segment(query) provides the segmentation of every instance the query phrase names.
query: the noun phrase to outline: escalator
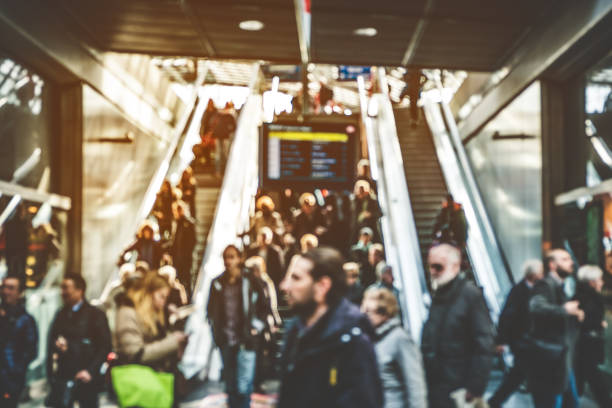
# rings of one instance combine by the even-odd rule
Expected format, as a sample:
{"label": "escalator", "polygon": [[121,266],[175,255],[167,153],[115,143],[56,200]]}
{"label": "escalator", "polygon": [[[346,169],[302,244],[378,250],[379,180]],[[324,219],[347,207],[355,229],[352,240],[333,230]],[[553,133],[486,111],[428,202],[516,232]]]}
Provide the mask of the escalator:
{"label": "escalator", "polygon": [[407,187],[409,191],[422,259],[426,262],[428,249],[432,243],[433,229],[436,216],[440,208],[441,203],[448,192],[429,128],[425,120],[421,120],[414,128],[411,124],[409,109],[400,109],[394,109],[394,114],[398,137],[402,155]]}
{"label": "escalator", "polygon": [[455,200],[462,205],[469,231],[466,244],[466,251],[469,274],[482,289],[493,320],[496,321],[505,297],[512,285],[509,269],[488,216],[454,119],[446,102],[432,98],[425,98],[420,123],[413,127],[407,109],[393,109],[387,91],[387,79],[384,69],[376,69],[379,93],[368,96],[364,85],[360,83],[360,93],[362,112],[373,176],[377,182],[383,216],[381,221],[387,258],[387,263],[391,265],[403,296],[402,309],[415,341],[420,340],[420,330],[427,315],[426,305],[429,301],[425,267],[428,249],[431,245],[435,220],[446,194],[452,194]]}

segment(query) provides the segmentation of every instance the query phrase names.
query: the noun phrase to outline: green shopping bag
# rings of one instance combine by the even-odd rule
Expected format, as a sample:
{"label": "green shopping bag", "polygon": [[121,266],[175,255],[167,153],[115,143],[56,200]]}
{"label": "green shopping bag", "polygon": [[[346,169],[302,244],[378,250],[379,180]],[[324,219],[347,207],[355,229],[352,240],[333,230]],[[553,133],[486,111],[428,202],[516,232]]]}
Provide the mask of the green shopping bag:
{"label": "green shopping bag", "polygon": [[121,407],[160,408],[171,408],[173,403],[174,385],[174,374],[158,372],[147,366],[131,364],[112,367],[111,374],[112,383],[117,396],[118,401]]}

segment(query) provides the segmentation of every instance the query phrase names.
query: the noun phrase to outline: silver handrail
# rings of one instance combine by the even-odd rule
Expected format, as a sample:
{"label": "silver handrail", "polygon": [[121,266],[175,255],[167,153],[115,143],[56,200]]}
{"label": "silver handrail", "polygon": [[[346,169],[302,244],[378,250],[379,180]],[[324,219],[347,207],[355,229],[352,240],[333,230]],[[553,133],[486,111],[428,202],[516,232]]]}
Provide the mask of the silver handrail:
{"label": "silver handrail", "polygon": [[[381,68],[377,69],[379,88],[383,93],[375,94],[367,100],[363,78],[358,79],[362,116],[366,132],[372,173],[377,182],[378,198],[383,215],[381,219],[387,262],[392,267],[400,285],[402,294],[401,305],[405,322],[414,340],[419,343],[423,323],[426,316],[425,299],[427,292],[423,266],[418,242],[418,238],[404,172],[401,150],[399,145],[393,111],[387,91],[385,71]],[[371,114],[376,117],[369,116],[367,112],[372,103],[376,107]]]}
{"label": "silver handrail", "polygon": [[259,145],[258,128],[261,122],[262,112],[262,97],[257,91],[257,83],[260,71],[259,64],[254,64],[249,96],[241,111],[231,148],[212,226],[208,236],[207,245],[202,264],[196,283],[193,300],[195,311],[187,321],[186,332],[191,336],[181,364],[181,370],[188,379],[198,374],[202,377],[216,378],[220,369],[219,358],[215,353],[210,328],[206,319],[206,309],[211,281],[224,271],[221,253],[228,244],[241,245],[237,235],[248,229],[251,212],[258,185],[258,153]]}
{"label": "silver handrail", "polygon": [[504,259],[477,185],[464,147],[461,141],[455,121],[448,104],[444,101],[438,102],[426,99],[424,105],[425,115],[433,137],[438,158],[449,190],[455,199],[462,204],[469,229],[467,248],[477,282],[481,285],[493,319],[497,319],[507,293],[512,285]]}

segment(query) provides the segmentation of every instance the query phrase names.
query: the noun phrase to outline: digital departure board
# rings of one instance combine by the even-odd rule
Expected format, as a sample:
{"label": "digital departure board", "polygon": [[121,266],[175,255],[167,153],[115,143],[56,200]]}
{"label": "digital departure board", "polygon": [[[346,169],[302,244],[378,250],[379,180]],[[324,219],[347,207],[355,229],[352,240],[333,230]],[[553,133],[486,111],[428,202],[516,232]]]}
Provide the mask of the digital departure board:
{"label": "digital departure board", "polygon": [[347,123],[281,124],[276,123],[263,125],[262,140],[260,152],[262,175],[261,179],[264,188],[287,187],[297,189],[325,188],[338,189],[351,188],[355,173],[354,164],[355,151],[357,140],[357,124]]}

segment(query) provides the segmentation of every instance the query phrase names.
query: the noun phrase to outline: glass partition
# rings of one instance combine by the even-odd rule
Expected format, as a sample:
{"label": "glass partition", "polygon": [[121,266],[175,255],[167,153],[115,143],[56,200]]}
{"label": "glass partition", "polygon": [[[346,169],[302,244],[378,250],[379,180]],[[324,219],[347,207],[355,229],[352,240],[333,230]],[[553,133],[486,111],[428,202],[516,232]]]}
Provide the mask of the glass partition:
{"label": "glass partition", "polygon": [[99,295],[107,281],[113,272],[121,250],[131,242],[136,231],[137,215],[150,183],[161,164],[170,146],[171,142],[144,131],[128,120],[116,107],[90,87],[83,86],[83,165],[82,272],[88,283],[88,294],[90,298]]}
{"label": "glass partition", "polygon": [[522,279],[522,263],[529,258],[541,258],[542,223],[542,208],[541,111],[540,84],[536,81],[487,124],[483,130],[467,143],[465,147],[488,214],[505,255],[515,281]]}
{"label": "glass partition", "polygon": [[49,172],[50,152],[50,90],[46,83],[40,76],[9,58],[0,54],[0,180],[16,183],[23,186],[34,188],[40,188],[44,191],[48,191],[49,176],[44,174]]}

